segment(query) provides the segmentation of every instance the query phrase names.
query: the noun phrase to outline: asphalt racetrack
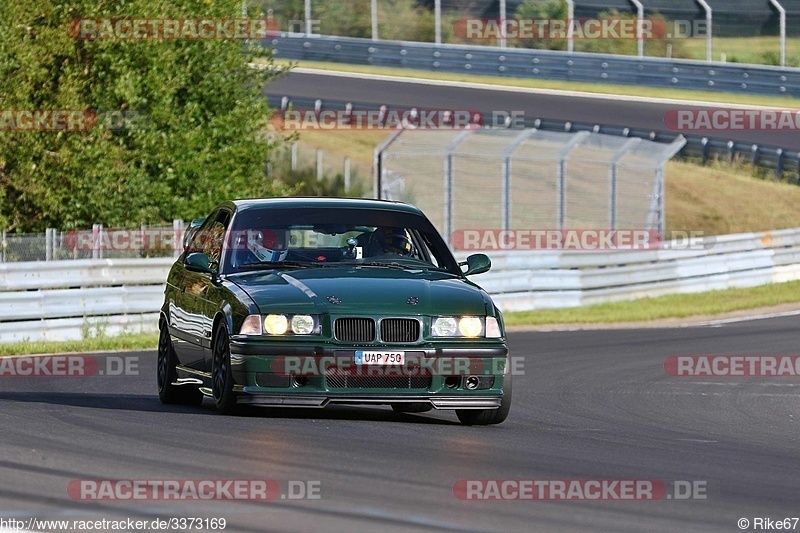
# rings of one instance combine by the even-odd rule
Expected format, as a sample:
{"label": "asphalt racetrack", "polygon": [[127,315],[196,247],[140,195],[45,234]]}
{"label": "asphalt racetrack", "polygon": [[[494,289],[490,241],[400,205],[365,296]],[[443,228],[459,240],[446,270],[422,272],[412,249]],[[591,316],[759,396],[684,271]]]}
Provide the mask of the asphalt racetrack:
{"label": "asphalt racetrack", "polygon": [[[161,406],[156,395],[155,352],[123,354],[139,364],[138,375],[75,377],[3,377],[0,381],[0,500],[1,518],[141,520],[172,517],[226,518],[228,532],[293,531],[736,531],[739,518],[781,519],[800,515],[799,378],[672,378],[662,366],[670,355],[797,355],[798,347],[797,316],[714,326],[665,329],[511,333],[509,342],[514,356],[523,358],[524,375],[515,375],[514,402],[508,421],[499,426],[463,427],[449,410],[400,416],[386,407],[341,407],[285,410],[249,409],[234,418],[215,415],[207,398],[201,408]],[[675,480],[703,482],[706,499],[640,501],[463,501],[453,494],[457,481],[478,479],[637,479],[662,480],[669,489]],[[90,479],[267,479],[279,482],[281,496],[269,502],[229,501],[80,501],[67,492],[71,481]],[[316,483],[293,488],[319,486],[319,499],[291,500],[289,481]]]}
{"label": "asphalt racetrack", "polygon": [[[477,88],[394,81],[386,79],[361,79],[346,75],[293,72],[270,83],[264,91],[270,96],[350,102],[408,108],[456,110],[523,112],[525,118],[570,121],[666,132],[670,131],[663,119],[669,111],[705,108],[702,104],[650,102],[619,96],[614,97],[592,96],[579,97],[569,94],[540,94],[533,92],[522,92],[500,86]],[[724,131],[700,131],[674,132],[702,136],[710,136],[723,139],[755,143],[792,149],[796,149],[796,132],[791,130],[759,130],[732,129]]]}

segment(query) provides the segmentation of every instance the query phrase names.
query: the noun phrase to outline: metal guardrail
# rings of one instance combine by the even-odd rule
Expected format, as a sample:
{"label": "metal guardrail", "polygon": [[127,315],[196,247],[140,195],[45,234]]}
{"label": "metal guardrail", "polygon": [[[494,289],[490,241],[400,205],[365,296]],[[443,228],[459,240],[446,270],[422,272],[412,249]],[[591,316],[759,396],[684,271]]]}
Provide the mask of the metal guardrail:
{"label": "metal guardrail", "polygon": [[433,71],[466,73],[482,75],[618,84],[759,95],[783,95],[800,96],[800,69],[684,60],[545,50],[522,49],[396,41],[373,41],[369,39],[327,36],[293,36],[276,37],[264,41],[265,46],[273,46],[277,58],[397,67]]}
{"label": "metal guardrail", "polygon": [[[740,161],[775,172],[777,176],[791,178],[795,183],[800,184],[800,150],[791,150],[775,146],[768,146],[721,138],[682,134],[687,142],[678,155],[681,157],[701,160],[703,164],[711,160]],[[680,133],[655,130],[633,129],[621,125],[597,124],[524,117],[524,127],[548,131],[570,132],[587,131],[611,135],[650,140],[657,142],[668,143],[674,142]],[[288,96],[276,97],[268,97],[270,106],[283,110],[291,106],[296,109],[315,110],[348,110],[352,111],[381,110],[387,113],[397,107],[385,105],[305,98],[295,98]],[[495,110],[474,110],[490,118]]]}
{"label": "metal guardrail", "polygon": [[[535,251],[531,252],[515,251],[490,254],[494,264],[491,272],[474,279],[492,295],[503,311],[570,307],[667,294],[752,286],[800,279],[800,228],[768,232],[720,236],[697,242],[692,249],[677,249],[676,243],[666,243],[665,249],[646,251]],[[79,340],[88,334],[117,335],[126,332],[156,332],[165,278],[173,259],[154,259],[63,261],[56,263],[17,263],[0,266],[0,343],[27,340]],[[467,254],[458,253],[459,260]]]}
{"label": "metal guardrail", "polygon": [[167,274],[173,262],[174,258],[152,258],[148,259],[103,259],[49,262],[24,262],[0,264],[0,342],[9,342],[53,340],[80,340],[87,336],[107,335],[114,336],[126,333],[155,332]]}
{"label": "metal guardrail", "polygon": [[[800,279],[800,228],[770,232],[741,234],[712,237],[696,242],[691,249],[681,249],[673,243],[666,243],[665,249],[645,251],[582,252],[564,251],[507,252],[492,254],[493,268],[490,273],[476,281],[489,292],[503,311],[518,311],[535,309],[572,307],[661,295],[754,286]],[[467,254],[458,254],[460,260]]]}

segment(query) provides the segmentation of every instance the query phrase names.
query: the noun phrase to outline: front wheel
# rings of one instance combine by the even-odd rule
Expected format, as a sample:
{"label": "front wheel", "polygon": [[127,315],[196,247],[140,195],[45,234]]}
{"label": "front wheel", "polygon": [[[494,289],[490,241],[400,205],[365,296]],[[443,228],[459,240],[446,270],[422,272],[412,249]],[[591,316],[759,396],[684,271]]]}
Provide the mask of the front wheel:
{"label": "front wheel", "polygon": [[159,399],[164,404],[201,405],[204,395],[195,387],[188,385],[175,385],[177,374],[176,368],[177,364],[177,358],[170,337],[166,323],[162,321],[159,330],[157,380]]}
{"label": "front wheel", "polygon": [[503,387],[503,394],[500,407],[496,409],[468,409],[456,410],[457,417],[462,424],[467,425],[482,425],[499,424],[506,420],[510,410],[512,397],[512,383],[510,371],[504,378]]}
{"label": "front wheel", "polygon": [[212,390],[216,411],[221,414],[232,414],[236,409],[237,400],[233,390],[233,379],[230,360],[230,347],[228,334],[224,323],[220,323],[217,327],[214,337],[212,368]]}

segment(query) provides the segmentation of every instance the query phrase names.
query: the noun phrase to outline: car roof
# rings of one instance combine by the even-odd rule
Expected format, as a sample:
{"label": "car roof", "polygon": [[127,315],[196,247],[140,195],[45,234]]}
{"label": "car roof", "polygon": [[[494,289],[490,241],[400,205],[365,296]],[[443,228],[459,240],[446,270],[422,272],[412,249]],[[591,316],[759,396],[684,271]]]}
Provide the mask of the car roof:
{"label": "car roof", "polygon": [[232,205],[238,211],[269,206],[277,208],[300,208],[304,207],[323,208],[351,208],[385,210],[422,215],[419,209],[411,205],[402,202],[372,199],[325,197],[275,197],[273,198],[247,199],[235,200],[227,203]]}

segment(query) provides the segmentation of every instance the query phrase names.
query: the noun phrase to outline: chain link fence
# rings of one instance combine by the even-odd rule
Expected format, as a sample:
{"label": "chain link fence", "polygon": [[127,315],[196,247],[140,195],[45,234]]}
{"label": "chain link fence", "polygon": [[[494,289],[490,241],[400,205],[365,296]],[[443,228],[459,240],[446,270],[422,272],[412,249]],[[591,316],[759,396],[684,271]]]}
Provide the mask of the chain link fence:
{"label": "chain link fence", "polygon": [[639,229],[664,233],[664,166],[686,143],[682,137],[668,144],[590,132],[566,133],[530,129],[518,130],[481,128],[461,131],[434,131],[406,130],[394,133],[376,149],[374,185],[378,198],[405,201],[422,208],[450,244],[453,233],[464,230],[502,230]]}
{"label": "chain link fence", "polygon": [[120,229],[107,229],[95,224],[91,230],[61,231],[54,229],[47,229],[45,233],[8,233],[3,230],[0,242],[0,262],[54,261],[79,259],[177,257],[182,251],[184,224],[183,220],[174,220],[172,226],[142,226],[138,228]]}

